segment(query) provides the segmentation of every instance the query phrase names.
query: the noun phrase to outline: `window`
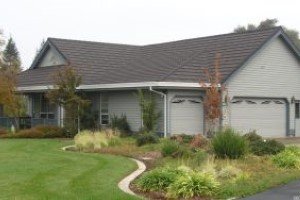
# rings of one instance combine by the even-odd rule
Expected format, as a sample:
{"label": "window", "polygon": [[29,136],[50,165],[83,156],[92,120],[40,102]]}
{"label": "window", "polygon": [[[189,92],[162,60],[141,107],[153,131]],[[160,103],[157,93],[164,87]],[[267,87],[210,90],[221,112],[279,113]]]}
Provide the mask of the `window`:
{"label": "window", "polygon": [[108,104],[108,98],[107,94],[101,94],[101,101],[100,105],[101,111],[101,124],[104,125],[108,125],[109,123],[109,119]]}
{"label": "window", "polygon": [[42,93],[41,98],[41,107],[40,118],[47,119],[55,119],[55,108],[54,104],[51,104],[47,98]]}
{"label": "window", "polygon": [[300,109],[299,111],[300,107],[300,103],[298,102],[296,103],[295,104],[295,118],[298,119],[300,118]]}

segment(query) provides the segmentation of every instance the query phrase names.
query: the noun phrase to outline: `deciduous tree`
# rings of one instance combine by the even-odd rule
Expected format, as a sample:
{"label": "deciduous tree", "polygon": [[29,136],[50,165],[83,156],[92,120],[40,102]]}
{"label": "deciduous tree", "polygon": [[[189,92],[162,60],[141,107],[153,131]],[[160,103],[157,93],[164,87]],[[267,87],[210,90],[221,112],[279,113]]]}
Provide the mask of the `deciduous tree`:
{"label": "deciduous tree", "polygon": [[5,115],[12,118],[15,128],[19,127],[18,121],[18,117],[23,117],[26,113],[26,109],[25,100],[24,96],[21,95],[16,93],[16,89],[17,75],[16,71],[8,69],[4,70],[0,68],[0,104],[3,105]]}
{"label": "deciduous tree", "polygon": [[222,116],[221,106],[222,100],[222,93],[225,89],[225,88],[221,83],[221,74],[219,70],[220,66],[220,54],[217,54],[213,68],[206,68],[204,69],[205,79],[200,81],[200,86],[204,88],[205,91],[204,104],[205,117],[207,121],[208,128],[206,133],[208,136],[212,136],[217,129],[218,128],[219,120]]}
{"label": "deciduous tree", "polygon": [[70,119],[66,121],[65,125],[74,133],[78,127],[74,127],[75,125],[74,121],[76,118],[79,122],[78,118],[80,113],[80,109],[89,103],[88,101],[83,99],[78,93],[77,89],[81,84],[81,78],[74,69],[70,66],[66,66],[56,72],[53,76],[54,84],[53,88],[50,88],[46,94],[46,96],[50,102],[60,106],[64,107],[66,114],[65,118]]}

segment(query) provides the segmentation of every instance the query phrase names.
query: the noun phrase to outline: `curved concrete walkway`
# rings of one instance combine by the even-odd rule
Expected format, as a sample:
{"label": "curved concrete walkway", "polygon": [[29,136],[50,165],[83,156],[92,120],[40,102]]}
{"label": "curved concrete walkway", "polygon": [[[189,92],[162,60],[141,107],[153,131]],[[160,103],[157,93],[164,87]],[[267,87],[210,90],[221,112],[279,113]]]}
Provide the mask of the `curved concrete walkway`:
{"label": "curved concrete walkway", "polygon": [[131,158],[131,159],[137,163],[138,167],[138,169],[133,172],[129,175],[119,182],[118,187],[123,191],[126,193],[133,195],[137,195],[131,190],[130,190],[129,186],[131,182],[135,179],[146,170],[146,167],[144,163],[138,160]]}
{"label": "curved concrete walkway", "polygon": [[[118,186],[122,191],[131,195],[133,195],[137,196],[129,187],[131,182],[135,179],[146,170],[146,167],[144,163],[136,159],[130,158],[137,163],[138,167],[138,169],[133,172],[129,175],[122,179],[118,184]],[[67,151],[68,148],[75,147],[75,145],[70,145],[62,148],[63,151]]]}

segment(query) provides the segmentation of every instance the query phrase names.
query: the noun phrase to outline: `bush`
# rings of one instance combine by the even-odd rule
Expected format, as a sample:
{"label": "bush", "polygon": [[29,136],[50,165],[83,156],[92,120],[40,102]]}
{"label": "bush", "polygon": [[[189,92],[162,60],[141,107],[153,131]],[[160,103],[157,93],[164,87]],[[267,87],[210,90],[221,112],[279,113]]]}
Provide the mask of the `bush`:
{"label": "bush", "polygon": [[1,128],[0,126],[0,135],[4,135],[8,134],[8,132],[5,128]]}
{"label": "bush", "polygon": [[217,132],[212,141],[212,146],[215,153],[217,157],[224,158],[236,159],[241,157],[241,156],[245,155],[248,146],[246,140],[232,129],[226,128],[228,129],[222,130],[224,131]]}
{"label": "bush", "polygon": [[192,141],[194,137],[193,135],[180,134],[178,135],[173,135],[169,138],[172,140],[175,140],[181,143],[185,143],[187,144],[192,142],[190,141]]}
{"label": "bush", "polygon": [[194,151],[196,152],[194,153],[192,158],[193,160],[196,164],[198,166],[200,165],[207,159],[208,155],[205,151],[201,150],[196,150],[198,151]]}
{"label": "bush", "polygon": [[300,169],[300,149],[296,147],[288,147],[283,151],[281,152],[274,156],[273,156],[272,160],[278,167],[285,168],[296,168]]}
{"label": "bush", "polygon": [[169,186],[176,180],[178,176],[183,174],[185,172],[184,171],[179,169],[165,168],[158,168],[151,171],[147,172],[139,179],[138,180],[137,185],[144,191],[166,191]]}
{"label": "bush", "polygon": [[112,129],[116,129],[120,131],[121,134],[120,135],[121,137],[125,137],[133,135],[132,134],[132,133],[129,123],[128,123],[126,115],[123,115],[122,113],[121,117],[119,117],[115,115],[112,117],[111,118],[111,123],[110,125]]}
{"label": "bush", "polygon": [[200,172],[193,172],[182,175],[178,178],[175,182],[170,185],[168,192],[168,196],[172,198],[187,198],[200,197],[204,197],[211,196],[218,188],[219,184],[211,174],[204,173]]}
{"label": "bush", "polygon": [[146,144],[157,143],[159,142],[159,138],[156,134],[152,133],[143,133],[145,134],[141,134],[137,136],[136,141],[137,146],[141,146]]}
{"label": "bush", "polygon": [[284,144],[281,143],[276,141],[277,140],[267,140],[265,141],[258,141],[250,142],[249,145],[250,152],[254,154],[259,156],[266,155],[274,155],[284,150],[285,148]]}
{"label": "bush", "polygon": [[177,141],[173,140],[166,140],[165,142],[164,140],[161,150],[161,152],[164,157],[168,156],[172,156],[176,153],[177,153],[180,147],[180,145]]}
{"label": "bush", "polygon": [[190,147],[195,148],[193,149],[198,148],[203,148],[207,147],[208,143],[208,141],[203,135],[199,134],[197,135],[195,135],[191,141],[190,143]]}
{"label": "bush", "polygon": [[256,131],[252,131],[248,133],[243,136],[244,138],[250,142],[261,141],[263,140],[261,136],[256,133]]}
{"label": "bush", "polygon": [[44,126],[42,125],[41,125],[28,129],[20,130],[20,131],[14,134],[9,134],[3,135],[3,137],[16,138],[59,138],[64,137],[66,136],[66,132],[65,129],[55,126],[48,125]]}
{"label": "bush", "polygon": [[247,134],[246,133],[243,137],[249,142],[249,148],[250,152],[254,154],[259,156],[266,155],[274,155],[284,150],[285,146],[281,143],[275,140],[263,140],[263,138],[255,133],[256,132],[251,132]]}

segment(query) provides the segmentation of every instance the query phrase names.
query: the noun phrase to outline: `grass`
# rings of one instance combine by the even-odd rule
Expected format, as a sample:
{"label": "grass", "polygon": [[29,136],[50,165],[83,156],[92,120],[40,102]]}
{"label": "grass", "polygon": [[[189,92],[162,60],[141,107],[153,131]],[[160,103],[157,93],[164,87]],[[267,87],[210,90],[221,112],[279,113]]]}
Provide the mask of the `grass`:
{"label": "grass", "polygon": [[136,168],[136,164],[127,158],[118,156],[72,152],[64,152],[59,148],[73,143],[69,140],[47,139],[2,139],[0,142],[0,199],[28,200],[39,199],[53,199],[57,200],[62,199],[82,200],[105,199],[123,199],[127,200],[136,199],[135,197],[126,194],[117,188],[117,184],[121,179]]}

